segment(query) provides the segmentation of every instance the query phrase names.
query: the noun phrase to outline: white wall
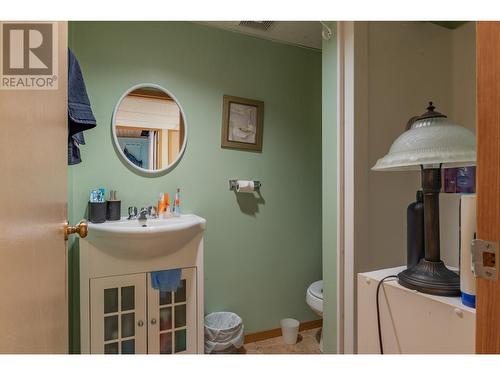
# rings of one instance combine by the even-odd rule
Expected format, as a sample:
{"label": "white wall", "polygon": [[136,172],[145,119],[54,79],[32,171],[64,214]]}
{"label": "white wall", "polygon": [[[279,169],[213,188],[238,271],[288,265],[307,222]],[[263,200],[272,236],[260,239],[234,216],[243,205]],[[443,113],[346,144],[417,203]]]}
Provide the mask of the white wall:
{"label": "white wall", "polygon": [[[475,45],[475,22],[468,22],[468,23],[451,32],[451,90],[450,94],[451,100],[451,110],[449,114],[450,119],[456,123],[475,131],[476,113],[476,77],[475,66],[476,62]],[[446,264],[458,268],[459,264],[459,255],[457,250],[459,245],[459,220],[458,216],[459,212],[460,194],[441,194],[440,199],[440,213],[441,257]]]}
{"label": "white wall", "polygon": [[419,172],[375,172],[371,170],[377,159],[385,155],[393,141],[402,133],[409,118],[425,112],[428,101],[432,100],[440,112],[447,114],[450,120],[474,129],[475,109],[475,24],[469,23],[455,30],[451,30],[426,22],[360,22],[356,24],[355,48],[356,60],[355,71],[356,87],[355,102],[355,227],[354,251],[355,273],[401,265],[406,263],[406,208],[415,198],[415,192],[420,186]]}
{"label": "white wall", "polygon": [[464,25],[451,32],[452,44],[452,54],[451,59],[452,75],[451,88],[452,106],[450,116],[457,123],[470,129],[475,131],[476,115],[476,71],[475,67],[476,63],[476,43],[475,22],[469,22]]}

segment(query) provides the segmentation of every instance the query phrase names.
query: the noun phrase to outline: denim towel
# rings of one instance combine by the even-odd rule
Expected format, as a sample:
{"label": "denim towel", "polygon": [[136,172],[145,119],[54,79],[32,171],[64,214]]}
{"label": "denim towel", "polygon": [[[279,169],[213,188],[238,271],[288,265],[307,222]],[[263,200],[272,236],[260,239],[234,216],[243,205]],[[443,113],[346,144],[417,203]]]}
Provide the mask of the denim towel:
{"label": "denim towel", "polygon": [[143,167],[143,163],[142,160],[137,159],[132,153],[128,151],[127,147],[126,146],[123,150],[125,155],[127,158],[129,160],[134,164],[142,168]]}
{"label": "denim towel", "polygon": [[167,270],[151,272],[151,284],[153,288],[165,292],[169,292],[176,291],[179,286],[180,286],[181,282],[181,269],[171,269]]}
{"label": "denim towel", "polygon": [[78,146],[85,143],[83,131],[96,127],[96,120],[92,112],[85,85],[80,67],[76,58],[70,49],[68,49],[68,164],[71,165],[81,163],[80,151]]}

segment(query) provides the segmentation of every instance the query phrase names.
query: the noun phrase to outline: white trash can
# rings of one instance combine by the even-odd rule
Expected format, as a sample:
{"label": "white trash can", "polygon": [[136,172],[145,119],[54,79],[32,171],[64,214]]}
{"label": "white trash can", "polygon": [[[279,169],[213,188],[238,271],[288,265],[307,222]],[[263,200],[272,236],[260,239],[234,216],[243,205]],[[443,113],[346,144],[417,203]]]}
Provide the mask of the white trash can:
{"label": "white trash can", "polygon": [[291,344],[295,344],[297,341],[298,334],[299,330],[299,324],[300,324],[298,320],[290,318],[286,318],[281,320],[281,327],[283,339],[285,343],[291,345]]}
{"label": "white trash can", "polygon": [[244,326],[241,318],[237,314],[230,312],[215,312],[207,315],[204,320],[205,348],[205,353],[212,354],[234,353],[238,349],[242,347],[244,342]]}

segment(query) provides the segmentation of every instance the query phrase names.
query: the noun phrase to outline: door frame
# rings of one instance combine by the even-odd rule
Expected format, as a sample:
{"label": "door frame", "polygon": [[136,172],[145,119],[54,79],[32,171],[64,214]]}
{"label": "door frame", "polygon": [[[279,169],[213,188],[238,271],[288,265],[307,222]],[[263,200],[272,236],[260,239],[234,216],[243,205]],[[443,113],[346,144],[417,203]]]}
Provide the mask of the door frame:
{"label": "door frame", "polygon": [[[477,105],[477,235],[479,239],[500,243],[500,199],[498,192],[500,181],[500,134],[498,102],[500,98],[500,86],[499,77],[500,49],[497,45],[500,41],[500,22],[482,22],[476,22],[476,83],[477,91],[476,95]],[[500,280],[489,280],[478,278],[476,285],[476,354],[500,354]],[[498,270],[498,259],[495,264]]]}
{"label": "door frame", "polygon": [[356,349],[355,338],[355,321],[354,246],[354,184],[355,180],[354,169],[355,136],[354,131],[355,109],[355,82],[354,78],[355,68],[355,21],[342,21],[337,23],[337,54],[338,58],[337,69],[337,78],[338,82],[337,91],[337,177],[337,293],[337,354],[354,354]]}

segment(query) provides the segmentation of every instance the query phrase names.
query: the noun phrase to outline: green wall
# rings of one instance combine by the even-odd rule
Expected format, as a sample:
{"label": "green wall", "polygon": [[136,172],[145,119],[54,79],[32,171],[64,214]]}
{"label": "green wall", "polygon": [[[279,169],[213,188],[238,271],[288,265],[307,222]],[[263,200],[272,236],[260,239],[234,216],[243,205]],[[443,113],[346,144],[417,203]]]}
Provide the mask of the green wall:
{"label": "green wall", "polygon": [[[337,197],[337,108],[337,41],[334,37],[329,40],[324,40],[322,46],[322,142],[322,146],[323,208],[323,282],[324,304],[323,349],[325,353],[336,353],[337,326],[336,322],[337,316]],[[335,31],[335,22],[330,22],[329,26]]]}
{"label": "green wall", "polygon": [[[302,321],[317,319],[305,302],[305,292],[310,283],[322,277],[322,237],[321,68],[322,58],[319,52],[258,39],[187,22],[70,22],[70,46],[80,61],[98,127],[85,133],[87,145],[81,147],[83,163],[69,168],[70,216],[72,222],[76,222],[85,215],[89,189],[102,186],[108,189],[116,189],[122,200],[122,215],[130,205],[141,206],[154,204],[159,193],[181,187],[184,212],[195,213],[207,219],[205,242],[205,312],[226,310],[233,311],[242,316],[247,333],[278,327],[280,318],[294,317]],[[112,145],[110,126],[113,109],[118,98],[128,87],[141,82],[154,82],[166,87],[178,98],[185,112],[188,129],[187,149],[179,165],[169,173],[157,178],[144,177],[130,171],[117,156]],[[223,94],[254,98],[265,102],[263,152],[258,153],[220,148],[221,111]],[[73,242],[70,246],[71,350],[78,353],[78,244]],[[257,179],[262,181],[262,197],[238,196],[228,190],[229,178]]]}

